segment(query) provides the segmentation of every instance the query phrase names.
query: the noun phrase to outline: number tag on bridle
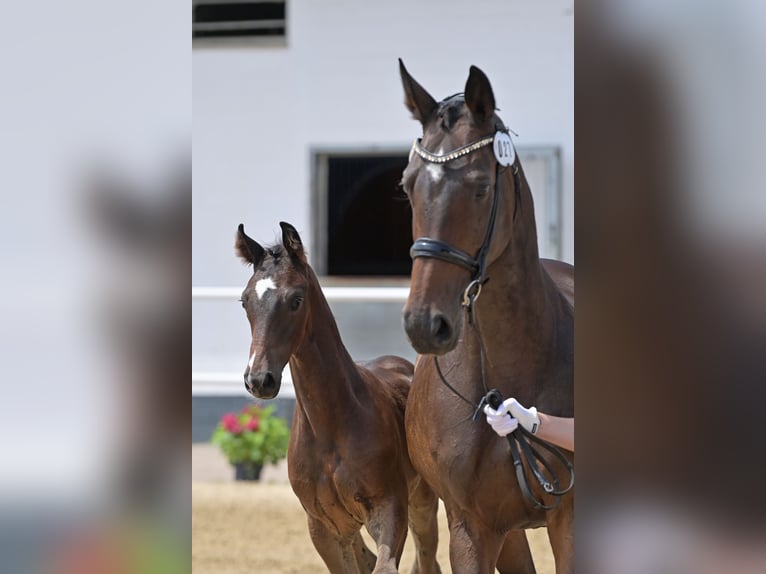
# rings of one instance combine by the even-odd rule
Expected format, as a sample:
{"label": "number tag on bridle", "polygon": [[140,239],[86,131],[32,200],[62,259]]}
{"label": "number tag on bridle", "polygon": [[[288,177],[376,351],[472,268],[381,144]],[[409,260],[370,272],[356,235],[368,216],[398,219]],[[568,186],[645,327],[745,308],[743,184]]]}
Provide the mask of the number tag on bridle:
{"label": "number tag on bridle", "polygon": [[516,154],[511,138],[507,133],[499,131],[495,133],[493,144],[494,151],[497,162],[502,166],[509,166],[514,163]]}

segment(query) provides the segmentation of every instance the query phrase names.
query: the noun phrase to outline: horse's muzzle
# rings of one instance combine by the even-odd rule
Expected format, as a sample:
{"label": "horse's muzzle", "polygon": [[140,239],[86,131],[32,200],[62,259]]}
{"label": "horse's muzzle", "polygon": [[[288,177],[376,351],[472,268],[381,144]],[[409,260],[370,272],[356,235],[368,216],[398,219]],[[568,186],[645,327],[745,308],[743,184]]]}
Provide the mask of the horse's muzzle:
{"label": "horse's muzzle", "polygon": [[254,397],[262,399],[271,399],[277,396],[281,386],[281,373],[276,375],[270,371],[263,371],[256,373],[251,372],[244,376],[245,382],[245,387]]}
{"label": "horse's muzzle", "polygon": [[413,312],[406,306],[403,315],[403,321],[405,330],[412,346],[420,354],[427,354],[442,355],[454,349],[457,343],[457,329],[445,314],[431,308],[417,312]]}

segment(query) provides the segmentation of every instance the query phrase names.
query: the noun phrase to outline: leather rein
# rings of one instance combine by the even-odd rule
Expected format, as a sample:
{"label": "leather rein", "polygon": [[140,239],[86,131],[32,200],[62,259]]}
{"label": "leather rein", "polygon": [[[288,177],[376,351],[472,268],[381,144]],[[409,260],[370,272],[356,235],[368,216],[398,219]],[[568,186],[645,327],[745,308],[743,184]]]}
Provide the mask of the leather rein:
{"label": "leather rein", "polygon": [[[475,331],[479,343],[482,385],[485,393],[478,405],[465,397],[446,380],[440,367],[437,355],[433,356],[438,375],[443,384],[462,400],[475,408],[472,420],[477,421],[487,403],[494,409],[499,408],[504,399],[497,389],[488,390],[486,382],[486,356],[480,329],[474,311],[474,306],[480,295],[482,287],[489,279],[486,273],[486,262],[496,222],[500,191],[500,175],[506,168],[498,161],[496,166],[494,192],[489,221],[483,242],[475,257],[438,239],[427,237],[416,238],[410,250],[410,258],[426,257],[438,259],[462,267],[471,273],[471,280],[462,295],[462,304],[468,316],[468,321]],[[572,489],[574,484],[574,468],[558,448],[519,427],[507,436],[518,482],[525,497],[536,509],[549,510],[554,508],[560,503],[561,497]],[[427,162],[441,164],[458,158],[492,144],[498,132],[507,133],[508,129],[504,127],[498,129],[495,135],[482,138],[445,154],[434,154],[423,147],[420,139],[415,140],[411,151]],[[562,490],[559,481],[550,465],[541,454],[531,443],[534,443],[553,454],[565,467],[569,477],[568,486]],[[548,505],[535,497],[530,488],[528,479],[522,460],[524,460],[538,484],[548,494],[554,497],[554,501]],[[520,177],[518,156],[511,165],[514,179],[515,195],[513,220],[515,221],[519,203]],[[542,464],[547,476],[541,471],[538,463]]]}

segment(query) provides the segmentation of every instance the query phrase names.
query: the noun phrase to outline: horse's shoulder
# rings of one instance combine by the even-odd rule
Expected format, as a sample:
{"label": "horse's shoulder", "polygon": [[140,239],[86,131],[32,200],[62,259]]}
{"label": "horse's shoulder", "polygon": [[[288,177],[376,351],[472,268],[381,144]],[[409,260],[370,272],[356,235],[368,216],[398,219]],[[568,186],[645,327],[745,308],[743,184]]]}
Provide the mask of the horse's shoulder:
{"label": "horse's shoulder", "polygon": [[562,294],[574,308],[574,266],[568,263],[562,261],[546,259],[540,259],[543,268],[552,280]]}

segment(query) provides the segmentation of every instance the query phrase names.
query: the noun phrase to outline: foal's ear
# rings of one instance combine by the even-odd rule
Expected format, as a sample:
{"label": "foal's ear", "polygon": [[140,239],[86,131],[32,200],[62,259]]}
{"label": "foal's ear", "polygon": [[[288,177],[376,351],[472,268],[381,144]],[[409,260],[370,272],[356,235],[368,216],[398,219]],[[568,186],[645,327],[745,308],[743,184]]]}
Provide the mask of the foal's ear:
{"label": "foal's ear", "polygon": [[282,241],[283,245],[289,254],[306,264],[306,257],[301,239],[297,231],[293,226],[286,222],[280,222],[280,226],[282,230]]}
{"label": "foal's ear", "polygon": [[255,266],[259,265],[264,257],[265,251],[262,246],[245,234],[243,224],[239,224],[235,242],[235,253],[246,263]]}
{"label": "foal's ear", "polygon": [[437,107],[437,103],[431,95],[415,80],[410,75],[406,69],[401,59],[399,59],[400,74],[405,94],[404,104],[412,114],[414,118],[421,122],[424,126],[434,113]]}
{"label": "foal's ear", "polygon": [[495,110],[495,100],[490,83],[486,75],[477,67],[471,66],[465,89],[465,102],[472,114],[477,124],[481,124],[492,118]]}

